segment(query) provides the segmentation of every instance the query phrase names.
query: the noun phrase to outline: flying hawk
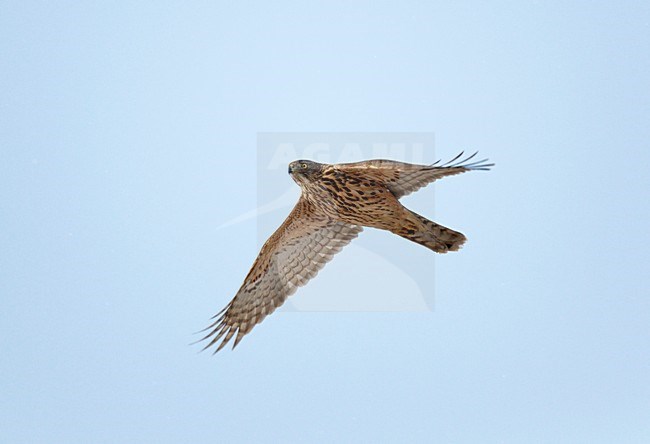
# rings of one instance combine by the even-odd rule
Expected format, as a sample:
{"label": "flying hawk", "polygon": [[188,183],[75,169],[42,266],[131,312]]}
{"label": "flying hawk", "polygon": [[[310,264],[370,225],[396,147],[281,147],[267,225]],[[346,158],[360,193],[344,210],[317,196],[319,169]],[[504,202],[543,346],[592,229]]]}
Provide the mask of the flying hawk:
{"label": "flying hawk", "polygon": [[288,172],[301,189],[301,197],[287,218],[265,243],[237,294],[223,310],[213,317],[214,322],[204,330],[209,332],[201,341],[210,339],[204,350],[214,345],[223,337],[214,353],[222,349],[236,333],[233,348],[260,322],[282,304],[297,288],[306,284],[338,252],[361,232],[364,226],[386,230],[440,253],[457,250],[467,241],[463,234],[435,223],[402,206],[399,199],[440,178],[474,170],[489,170],[493,164],[483,160],[470,162],[477,153],[461,160],[462,152],[446,164],[419,165],[387,160],[374,160],[342,164],[322,164],[307,160],[298,160],[289,164]]}

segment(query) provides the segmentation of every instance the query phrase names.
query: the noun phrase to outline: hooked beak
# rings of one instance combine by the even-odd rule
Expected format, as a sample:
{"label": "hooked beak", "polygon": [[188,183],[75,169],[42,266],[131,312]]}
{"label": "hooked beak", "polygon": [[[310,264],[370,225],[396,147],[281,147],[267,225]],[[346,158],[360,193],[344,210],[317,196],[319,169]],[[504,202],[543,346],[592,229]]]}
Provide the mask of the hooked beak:
{"label": "hooked beak", "polygon": [[290,164],[289,163],[288,170],[288,174],[291,174],[293,171],[292,165]]}

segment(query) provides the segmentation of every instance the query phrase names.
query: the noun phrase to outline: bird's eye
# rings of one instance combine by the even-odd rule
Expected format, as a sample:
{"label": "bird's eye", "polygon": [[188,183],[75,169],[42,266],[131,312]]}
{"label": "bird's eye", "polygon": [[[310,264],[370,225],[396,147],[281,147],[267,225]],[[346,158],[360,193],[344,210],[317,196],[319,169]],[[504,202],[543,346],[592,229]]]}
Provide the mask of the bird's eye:
{"label": "bird's eye", "polygon": [[301,164],[301,168],[305,169],[307,168],[307,164],[303,163]]}

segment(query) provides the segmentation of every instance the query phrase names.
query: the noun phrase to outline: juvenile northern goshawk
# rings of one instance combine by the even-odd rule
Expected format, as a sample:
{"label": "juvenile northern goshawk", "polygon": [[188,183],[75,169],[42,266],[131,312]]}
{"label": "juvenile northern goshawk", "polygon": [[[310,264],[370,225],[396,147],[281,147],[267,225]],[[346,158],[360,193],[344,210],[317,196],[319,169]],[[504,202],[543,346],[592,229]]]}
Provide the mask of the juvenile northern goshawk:
{"label": "juvenile northern goshawk", "polygon": [[237,294],[223,310],[213,317],[214,322],[203,331],[210,330],[202,340],[210,340],[204,349],[213,346],[223,337],[215,353],[225,346],[236,333],[233,349],[244,336],[285,301],[297,288],[306,284],[338,252],[361,232],[364,226],[387,230],[439,253],[458,250],[466,240],[464,235],[424,218],[401,205],[399,199],[440,178],[473,170],[487,170],[494,165],[484,160],[470,162],[476,154],[460,160],[463,152],[445,164],[419,165],[387,160],[374,160],[343,164],[322,164],[306,160],[299,160],[289,164],[289,173],[301,188],[301,197],[287,218],[265,243]]}

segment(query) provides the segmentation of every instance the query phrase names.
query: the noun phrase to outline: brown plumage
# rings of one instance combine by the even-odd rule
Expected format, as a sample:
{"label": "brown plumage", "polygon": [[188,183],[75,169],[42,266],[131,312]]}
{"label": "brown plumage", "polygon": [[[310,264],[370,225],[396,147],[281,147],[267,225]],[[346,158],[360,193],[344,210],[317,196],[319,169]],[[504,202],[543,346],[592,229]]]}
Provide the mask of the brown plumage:
{"label": "brown plumage", "polygon": [[492,165],[485,160],[469,162],[476,154],[459,161],[463,152],[445,164],[418,165],[386,160],[372,160],[354,163],[328,165],[305,160],[293,161],[289,166],[289,173],[303,190],[300,199],[285,221],[266,242],[236,295],[228,305],[213,318],[214,322],[206,328],[210,332],[199,341],[209,340],[204,349],[211,347],[222,339],[215,353],[225,346],[236,333],[233,349],[248,332],[278,307],[299,287],[304,285],[339,251],[360,233],[364,226],[387,230],[439,253],[458,250],[466,240],[464,235],[424,218],[401,205],[399,199],[440,178],[473,170],[488,170]]}

